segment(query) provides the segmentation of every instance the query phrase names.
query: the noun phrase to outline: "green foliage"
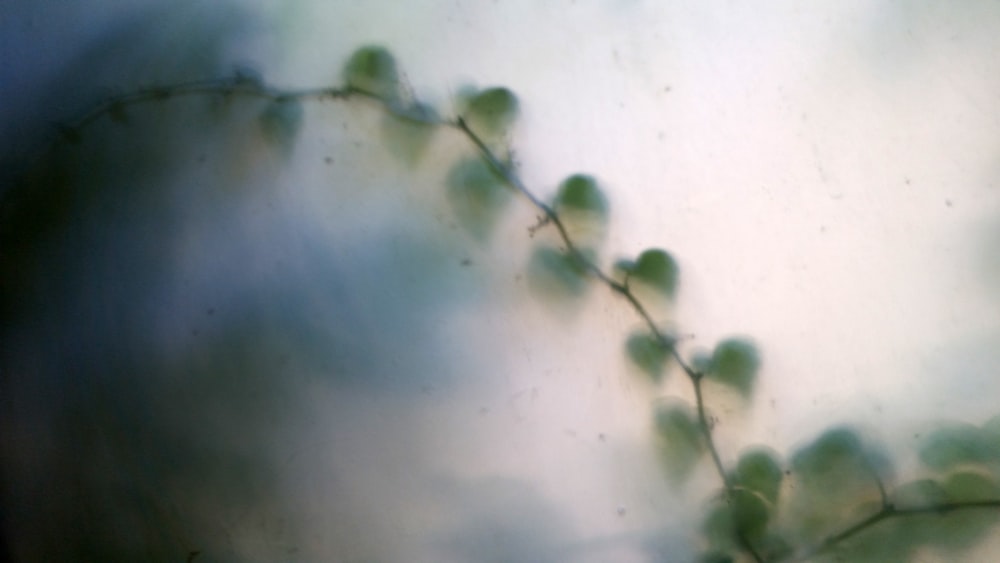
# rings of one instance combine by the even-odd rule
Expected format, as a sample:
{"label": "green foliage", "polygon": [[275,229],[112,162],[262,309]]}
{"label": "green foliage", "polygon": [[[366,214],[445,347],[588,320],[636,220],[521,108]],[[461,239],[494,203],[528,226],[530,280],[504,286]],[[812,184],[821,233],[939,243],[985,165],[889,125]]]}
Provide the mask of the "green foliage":
{"label": "green foliage", "polygon": [[539,245],[535,249],[528,267],[529,282],[531,287],[546,297],[557,298],[568,297],[578,297],[583,294],[587,287],[587,274],[586,263],[572,253],[545,245]]}
{"label": "green foliage", "polygon": [[722,341],[716,346],[706,371],[706,376],[735,389],[745,397],[749,397],[752,392],[760,362],[759,355],[753,343],[744,339],[733,338]]}
{"label": "green foliage", "polygon": [[767,448],[759,448],[743,453],[732,476],[732,484],[758,493],[771,504],[777,503],[783,476],[782,469],[776,452]]}
{"label": "green foliage", "polygon": [[501,212],[511,198],[511,191],[494,169],[481,158],[459,160],[448,175],[447,182],[451,204],[460,224],[477,239],[484,241],[490,237]]}
{"label": "green foliage", "polygon": [[268,103],[259,115],[258,122],[262,133],[268,142],[288,152],[294,147],[295,140],[302,125],[304,110],[298,99],[285,97],[277,99]]}
{"label": "green foliage", "polygon": [[767,536],[768,526],[774,515],[775,507],[757,492],[740,488],[736,488],[728,493],[724,490],[719,492],[702,527],[702,531],[706,540],[713,549],[722,552],[738,550],[744,540],[756,546],[764,546],[775,555],[779,552],[786,552],[788,548],[786,542],[776,536]]}
{"label": "green foliage", "polygon": [[898,508],[903,509],[922,508],[947,502],[947,493],[939,482],[932,479],[918,479],[898,486],[892,491],[891,501]]}
{"label": "green foliage", "polygon": [[919,450],[920,460],[931,469],[943,471],[965,464],[987,464],[1000,461],[1000,440],[997,435],[985,429],[968,424],[953,423],[929,433],[922,442]]}
{"label": "green foliage", "polygon": [[490,138],[498,137],[504,134],[515,121],[519,113],[519,103],[515,94],[509,89],[502,87],[492,87],[474,94],[467,100],[464,117],[472,129],[478,134]]}
{"label": "green foliage", "polygon": [[943,489],[948,499],[953,502],[971,502],[982,501],[997,497],[1000,493],[1000,487],[994,477],[986,473],[969,470],[963,470],[950,474],[943,485]]}
{"label": "green foliage", "polygon": [[867,515],[877,509],[865,506],[878,497],[878,480],[874,469],[875,463],[858,433],[851,428],[837,427],[826,431],[812,443],[795,452],[791,458],[790,467],[794,478],[791,489],[794,493],[789,500],[788,524],[799,538],[804,540],[832,533],[844,523]]}
{"label": "green foliage", "polygon": [[661,455],[669,476],[676,485],[682,484],[690,475],[705,451],[705,446],[698,421],[688,405],[681,402],[675,402],[658,407],[655,416],[655,428],[659,443]]}
{"label": "green foliage", "polygon": [[390,107],[391,112],[386,114],[382,126],[382,137],[391,153],[407,164],[414,165],[419,162],[436,131],[439,118],[433,108],[421,103],[407,105],[395,104]]}
{"label": "green foliage", "polygon": [[655,382],[660,382],[663,376],[666,365],[670,355],[670,350],[672,343],[664,341],[656,335],[645,330],[633,332],[626,342],[626,353],[633,362]]}
{"label": "green foliage", "polygon": [[845,493],[847,488],[861,484],[874,484],[872,470],[863,442],[857,432],[850,428],[840,427],[826,431],[816,441],[795,453],[791,460],[791,467],[805,487],[817,491],[823,491],[838,495]]}
{"label": "green foliage", "polygon": [[575,174],[564,180],[560,186],[554,204],[554,209],[562,221],[570,237],[579,244],[586,247],[592,247],[600,244],[605,236],[609,213],[607,201],[602,191],[593,177],[585,174]]}
{"label": "green foliage", "polygon": [[615,268],[629,275],[629,279],[641,282],[649,286],[666,297],[671,298],[675,295],[679,276],[679,268],[673,257],[663,249],[648,249],[642,253],[636,261],[621,260],[616,263]]}
{"label": "green foliage", "polygon": [[359,48],[352,54],[344,68],[343,77],[346,84],[350,87],[376,96],[387,102],[395,102],[399,97],[399,75],[395,59],[388,49],[381,46],[372,45]]}

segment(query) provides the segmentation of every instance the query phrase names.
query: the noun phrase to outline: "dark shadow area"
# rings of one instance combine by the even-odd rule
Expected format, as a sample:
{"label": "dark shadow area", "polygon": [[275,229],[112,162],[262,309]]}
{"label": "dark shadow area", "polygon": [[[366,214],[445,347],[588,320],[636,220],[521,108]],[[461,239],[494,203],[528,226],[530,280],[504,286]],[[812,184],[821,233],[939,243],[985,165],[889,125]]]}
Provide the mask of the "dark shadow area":
{"label": "dark shadow area", "polygon": [[[155,101],[57,135],[47,122],[74,117],[102,99],[108,87],[127,89],[231,74],[227,48],[253,22],[227,9],[192,10],[171,7],[122,18],[46,76],[37,91],[19,93],[6,112],[0,200],[0,438],[2,489],[0,523],[8,561],[236,561],[293,559],[301,543],[292,509],[280,491],[279,460],[290,428],[302,428],[297,416],[305,379],[381,393],[411,393],[452,375],[440,365],[447,346],[429,323],[464,291],[452,278],[462,269],[439,235],[416,220],[374,225],[360,238],[339,242],[296,220],[294,192],[276,184],[295,180],[249,156],[237,142],[258,126],[260,100],[222,100],[211,96]],[[190,185],[212,173],[191,173],[198,166],[217,166],[216,184]]]}

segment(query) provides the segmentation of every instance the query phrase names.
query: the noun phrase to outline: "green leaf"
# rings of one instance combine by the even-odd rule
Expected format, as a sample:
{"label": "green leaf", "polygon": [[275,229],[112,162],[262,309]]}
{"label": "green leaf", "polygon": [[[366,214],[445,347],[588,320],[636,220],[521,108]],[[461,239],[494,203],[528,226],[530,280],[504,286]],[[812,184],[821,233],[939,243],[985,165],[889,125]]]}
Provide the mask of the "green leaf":
{"label": "green leaf", "polygon": [[596,247],[605,239],[608,216],[608,204],[606,199],[594,178],[583,174],[576,174],[561,182],[554,204],[555,210],[571,238],[579,244],[590,247]]}
{"label": "green leaf", "polygon": [[385,47],[372,45],[359,48],[352,54],[344,68],[344,80],[348,86],[374,95],[386,101],[396,101],[399,97],[399,77],[396,63],[392,54]]}
{"label": "green leaf", "polygon": [[974,471],[959,471],[949,475],[943,486],[948,499],[953,502],[973,502],[1000,498],[1000,487],[993,477],[983,473]]}
{"label": "green leaf", "polygon": [[[586,266],[578,257],[567,252],[544,245],[540,245],[534,250],[528,269],[529,278],[533,288],[548,296],[567,296],[576,297],[580,295],[586,290],[588,278]],[[587,250],[585,258],[592,259],[592,252]]]}
{"label": "green leaf", "polygon": [[716,347],[712,355],[711,368],[706,375],[712,379],[734,388],[747,398],[752,392],[756,376],[760,363],[759,356],[755,347],[752,342],[742,339],[732,338],[720,342]]}
{"label": "green leaf", "polygon": [[667,297],[673,297],[676,290],[679,273],[678,265],[671,255],[660,249],[650,249],[643,252],[631,269],[630,274],[632,279],[638,280],[651,286]]}
{"label": "green leaf", "polygon": [[427,147],[437,128],[432,125],[433,121],[422,121],[419,117],[424,116],[428,119],[433,119],[433,110],[428,107],[426,115],[422,110],[414,109],[412,114],[394,112],[385,115],[382,125],[382,137],[389,151],[405,163],[412,166],[418,163],[426,151]]}
{"label": "green leaf", "polygon": [[597,184],[596,180],[591,176],[583,174],[575,174],[564,180],[560,187],[556,201],[557,211],[585,211],[606,219],[608,212],[608,206],[607,201]]}
{"label": "green leaf", "polygon": [[297,98],[279,98],[267,104],[259,116],[258,122],[265,139],[274,145],[290,151],[294,143],[303,121],[303,107]]}
{"label": "green leaf", "polygon": [[503,134],[516,119],[519,112],[519,102],[513,92],[503,87],[495,87],[486,89],[475,94],[468,100],[465,113],[465,118],[469,125],[477,134],[491,137]]}
{"label": "green leaf", "polygon": [[806,475],[821,474],[830,468],[847,461],[852,462],[863,457],[863,448],[861,439],[853,429],[842,427],[826,431],[813,443],[795,454],[792,459],[792,467],[798,473]]}
{"label": "green leaf", "polygon": [[[489,238],[502,210],[511,198],[511,192],[504,183],[502,179],[490,165],[482,159],[470,159],[461,160],[453,167],[448,176],[449,200],[461,225],[478,239],[483,241]],[[548,256],[543,260],[553,260]]]}
{"label": "green leaf", "polygon": [[705,449],[700,428],[696,418],[690,407],[684,403],[676,402],[658,407],[655,416],[655,426],[663,459],[669,476],[675,485],[682,484],[689,477],[691,472],[702,456]]}
{"label": "green leaf", "polygon": [[892,491],[891,498],[894,505],[901,509],[929,507],[947,502],[947,493],[940,483],[931,479],[922,479],[908,482],[898,486]]}
{"label": "green leaf", "polygon": [[744,489],[737,489],[732,492],[729,502],[732,512],[733,522],[736,530],[745,537],[755,539],[760,537],[766,529],[771,516],[769,504],[763,496],[755,491]]}
{"label": "green leaf", "polygon": [[742,487],[759,493],[772,504],[777,502],[783,475],[781,467],[778,461],[778,456],[773,450],[761,448],[744,453],[740,458],[733,475],[733,483]]}
{"label": "green leaf", "polygon": [[757,543],[763,538],[772,515],[772,507],[761,494],[745,489],[734,489],[732,493],[720,492],[715,506],[708,515],[702,528],[704,534],[710,545],[716,550],[727,550],[738,547],[742,544],[741,537]]}
{"label": "green leaf", "polygon": [[995,434],[970,424],[952,423],[944,427],[934,430],[924,438],[919,451],[921,461],[930,468],[942,471],[966,464],[988,464],[992,462],[1000,461],[1000,441]]}
{"label": "green leaf", "polygon": [[670,349],[667,343],[648,331],[635,331],[628,339],[626,343],[626,351],[630,359],[656,382],[660,382],[662,378],[666,364],[670,354]]}

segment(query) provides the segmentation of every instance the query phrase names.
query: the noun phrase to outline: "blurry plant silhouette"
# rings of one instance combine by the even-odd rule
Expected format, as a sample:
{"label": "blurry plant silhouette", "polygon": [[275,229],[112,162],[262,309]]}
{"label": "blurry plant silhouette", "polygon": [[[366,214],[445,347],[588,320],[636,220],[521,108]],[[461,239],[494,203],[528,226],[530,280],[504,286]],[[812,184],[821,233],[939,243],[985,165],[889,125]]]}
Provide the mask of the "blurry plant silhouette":
{"label": "blurry plant silhouette", "polygon": [[654,319],[653,304],[674,299],[679,279],[679,263],[664,248],[649,248],[633,258],[618,258],[608,270],[599,265],[609,214],[609,202],[595,178],[582,172],[568,175],[551,201],[544,200],[521,181],[509,145],[509,132],[519,113],[519,100],[507,87],[462,91],[456,118],[446,118],[414,97],[400,82],[401,72],[391,52],[382,46],[364,46],[355,51],[342,70],[342,85],[297,91],[282,90],[244,73],[214,80],[141,90],[108,99],[78,119],[59,125],[60,143],[86,143],[86,129],[97,120],[124,121],[128,107],[196,95],[257,98],[266,101],[258,119],[262,136],[279,151],[290,151],[306,118],[304,102],[330,100],[378,105],[387,115],[386,142],[397,156],[411,161],[419,156],[435,129],[449,129],[467,139],[478,156],[457,161],[446,178],[449,201],[460,225],[480,241],[488,238],[502,211],[517,194],[536,209],[540,221],[530,231],[551,230],[555,237],[537,242],[526,270],[533,288],[554,299],[581,300],[590,284],[601,284],[615,293],[638,315],[643,327],[624,338],[623,352],[654,385],[662,384],[671,372],[679,372],[693,387],[694,403],[672,396],[658,400],[654,409],[655,447],[660,451],[667,479],[682,486],[703,459],[708,459],[720,485],[707,501],[702,529],[702,562],[753,561],[910,561],[925,547],[956,556],[986,537],[1000,521],[1000,414],[981,425],[947,423],[926,434],[918,446],[919,474],[897,483],[895,467],[885,448],[856,428],[834,425],[806,445],[784,456],[765,445],[748,445],[727,467],[713,437],[710,391],[728,388],[750,404],[762,359],[753,340],[740,336],[724,339],[709,353],[685,356],[679,346],[679,337]]}

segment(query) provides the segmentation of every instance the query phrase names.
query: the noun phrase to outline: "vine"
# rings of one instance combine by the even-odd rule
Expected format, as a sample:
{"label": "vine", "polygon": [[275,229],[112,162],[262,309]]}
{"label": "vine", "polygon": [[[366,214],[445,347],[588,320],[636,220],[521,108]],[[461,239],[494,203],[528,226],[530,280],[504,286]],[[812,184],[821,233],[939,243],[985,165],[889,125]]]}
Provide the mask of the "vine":
{"label": "vine", "polygon": [[[458,116],[446,119],[404,90],[394,56],[381,46],[365,46],[354,52],[343,69],[344,86],[286,91],[269,85],[252,73],[238,72],[231,77],[145,89],[107,99],[76,119],[57,126],[62,142],[81,143],[87,126],[105,117],[123,123],[130,107],[150,102],[193,96],[252,97],[268,101],[259,118],[262,134],[277,144],[290,146],[303,120],[302,101],[363,99],[378,105],[392,117],[419,128],[447,128],[462,134],[480,158],[458,162],[447,181],[465,203],[456,202],[467,226],[485,236],[498,203],[510,189],[526,199],[539,214],[539,222],[529,230],[554,228],[560,247],[538,246],[531,264],[569,293],[577,293],[588,279],[596,281],[624,300],[640,318],[644,329],[629,336],[624,349],[629,358],[657,384],[671,363],[677,366],[689,381],[694,395],[694,408],[678,400],[657,408],[656,427],[670,477],[681,483],[706,454],[721,484],[704,523],[704,563],[749,559],[758,563],[807,560],[817,557],[881,560],[909,559],[920,545],[958,551],[982,538],[1000,519],[1000,415],[980,426],[961,424],[940,427],[927,435],[918,453],[927,475],[892,488],[887,484],[892,464],[853,427],[834,427],[797,452],[784,465],[774,451],[760,446],[742,453],[734,467],[726,468],[715,440],[703,383],[712,380],[750,398],[761,361],[753,342],[739,337],[720,341],[711,354],[684,358],[677,346],[680,338],[659,326],[640,292],[672,300],[679,273],[677,262],[667,251],[651,247],[633,260],[621,259],[608,272],[599,266],[596,251],[608,216],[606,199],[593,177],[578,173],[567,178],[550,204],[523,184],[504,137],[520,111],[517,98],[510,90],[500,87],[462,93]],[[912,527],[904,529],[894,524],[904,521]]]}

